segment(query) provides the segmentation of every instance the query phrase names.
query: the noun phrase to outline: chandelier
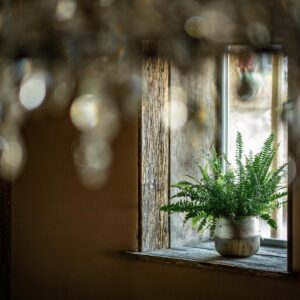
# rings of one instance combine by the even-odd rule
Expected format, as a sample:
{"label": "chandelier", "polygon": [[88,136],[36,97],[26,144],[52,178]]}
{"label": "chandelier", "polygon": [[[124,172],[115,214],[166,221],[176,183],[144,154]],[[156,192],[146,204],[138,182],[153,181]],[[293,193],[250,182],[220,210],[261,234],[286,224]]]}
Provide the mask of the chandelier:
{"label": "chandelier", "polygon": [[[260,1],[234,0],[219,1],[173,0],[38,0],[5,0],[0,5],[0,176],[7,180],[12,180],[19,176],[26,161],[26,151],[20,130],[30,113],[41,108],[51,112],[58,113],[69,110],[71,121],[80,133],[80,139],[74,154],[74,161],[82,182],[88,186],[96,186],[104,182],[113,157],[111,143],[120,130],[121,118],[134,116],[138,110],[142,84],[140,69],[143,54],[142,45],[145,40],[156,40],[158,54],[172,60],[178,68],[187,71],[192,67],[194,62],[208,55],[220,55],[228,41],[247,43],[252,49],[263,49],[274,42],[282,44],[284,52],[288,55],[295,82],[299,79],[300,27],[300,3],[295,0]],[[300,135],[300,125],[296,118],[298,105],[297,95],[294,95],[285,118],[294,124],[295,137]]]}

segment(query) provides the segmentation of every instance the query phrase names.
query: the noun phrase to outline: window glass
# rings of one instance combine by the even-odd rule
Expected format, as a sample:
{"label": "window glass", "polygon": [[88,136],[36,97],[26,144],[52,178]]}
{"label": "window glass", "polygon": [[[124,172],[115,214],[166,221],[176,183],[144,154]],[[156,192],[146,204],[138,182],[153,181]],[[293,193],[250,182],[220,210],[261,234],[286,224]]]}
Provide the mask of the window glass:
{"label": "window glass", "polygon": [[[222,136],[228,139],[226,150],[230,162],[234,164],[235,152],[235,142],[237,131],[241,131],[244,142],[244,148],[246,155],[251,151],[256,152],[260,150],[264,141],[272,131],[275,135],[276,142],[280,144],[274,164],[275,168],[287,161],[287,129],[281,118],[281,110],[283,102],[286,101],[287,89],[287,59],[280,54],[273,54],[269,52],[254,53],[244,48],[235,47],[231,47],[227,62],[228,62],[227,82],[228,88],[227,111],[227,134]],[[278,224],[278,230],[272,230],[262,220],[261,225],[261,233],[263,237],[285,239],[287,238],[287,210],[286,206],[273,212],[273,216]],[[287,186],[287,175],[283,180],[282,184]]]}

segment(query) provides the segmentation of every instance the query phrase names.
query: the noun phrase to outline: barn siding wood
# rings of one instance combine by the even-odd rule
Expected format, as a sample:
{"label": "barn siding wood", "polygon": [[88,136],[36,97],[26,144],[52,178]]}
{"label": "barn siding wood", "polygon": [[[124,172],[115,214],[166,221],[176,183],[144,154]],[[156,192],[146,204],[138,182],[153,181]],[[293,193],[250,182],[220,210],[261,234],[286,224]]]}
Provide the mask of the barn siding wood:
{"label": "barn siding wood", "polygon": [[159,250],[147,252],[128,252],[124,253],[125,257],[135,260],[139,260],[149,262],[164,263],[186,267],[191,267],[209,270],[235,272],[239,274],[244,274],[272,278],[289,279],[295,281],[299,281],[299,274],[287,272],[286,267],[286,249],[267,247],[261,247],[258,253],[252,257],[237,259],[222,257],[215,251],[213,243],[204,243],[202,248],[191,248],[185,247],[174,249]]}
{"label": "barn siding wood", "polygon": [[[170,136],[170,185],[174,184],[179,181],[186,180],[186,174],[199,179],[199,172],[198,163],[204,164],[204,154],[211,150],[215,146],[216,140],[217,121],[216,110],[216,88],[217,66],[215,57],[207,57],[200,60],[188,74],[182,74],[172,63],[170,74],[170,100],[184,101],[189,108],[189,120],[186,126],[176,129],[171,129]],[[201,243],[201,237],[192,227],[189,221],[183,226],[184,214],[175,214],[170,217],[171,237],[171,247],[180,247],[186,245],[194,245]],[[171,189],[171,194],[176,193],[175,189]]]}
{"label": "barn siding wood", "polygon": [[141,238],[140,251],[147,251],[169,247],[168,224],[168,218],[167,214],[160,211],[160,206],[168,203],[169,193],[168,194],[169,178],[169,133],[168,128],[163,121],[163,113],[167,108],[168,102],[169,64],[166,59],[157,57],[148,57],[143,60],[142,70],[143,84],[141,104],[140,137],[140,192],[141,198],[140,211],[140,236]]}

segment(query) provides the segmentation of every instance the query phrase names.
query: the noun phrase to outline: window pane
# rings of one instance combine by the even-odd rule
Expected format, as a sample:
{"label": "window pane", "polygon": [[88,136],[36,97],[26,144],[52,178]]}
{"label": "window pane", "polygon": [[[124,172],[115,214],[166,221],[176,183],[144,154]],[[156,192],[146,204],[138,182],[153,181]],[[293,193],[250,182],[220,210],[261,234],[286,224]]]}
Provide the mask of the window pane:
{"label": "window pane", "polygon": [[[227,134],[228,138],[228,143],[227,150],[229,161],[234,164],[235,154],[235,142],[237,131],[241,131],[244,142],[244,150],[247,155],[251,150],[255,153],[260,150],[265,140],[271,132],[275,132],[276,140],[280,144],[274,167],[281,165],[287,161],[287,129],[285,125],[281,120],[281,107],[286,98],[287,84],[287,61],[281,54],[263,53],[254,53],[238,47],[231,47],[231,51],[228,57],[228,113],[227,122],[228,130]],[[287,213],[285,207],[273,212],[273,216],[276,220],[279,226],[277,231],[272,231],[262,220],[261,233],[264,238],[275,238],[286,239],[287,235],[286,224]],[[285,178],[283,184],[287,185],[287,178]]]}

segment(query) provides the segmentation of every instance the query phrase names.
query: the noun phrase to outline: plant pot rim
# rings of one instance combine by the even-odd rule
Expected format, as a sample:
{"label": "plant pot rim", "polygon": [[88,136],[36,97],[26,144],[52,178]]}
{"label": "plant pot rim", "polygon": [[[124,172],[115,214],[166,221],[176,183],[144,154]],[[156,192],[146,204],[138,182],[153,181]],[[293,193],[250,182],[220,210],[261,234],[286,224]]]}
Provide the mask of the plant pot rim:
{"label": "plant pot rim", "polygon": [[242,219],[253,218],[257,218],[258,220],[259,216],[255,215],[250,215],[248,216],[237,216],[233,217],[223,216],[216,217],[216,219],[222,219],[237,220]]}
{"label": "plant pot rim", "polygon": [[238,217],[233,217],[235,218],[229,217],[222,217],[216,218],[216,222],[217,224],[230,225],[234,226],[244,224],[257,224],[258,227],[259,221],[259,220],[258,216],[242,216]]}

